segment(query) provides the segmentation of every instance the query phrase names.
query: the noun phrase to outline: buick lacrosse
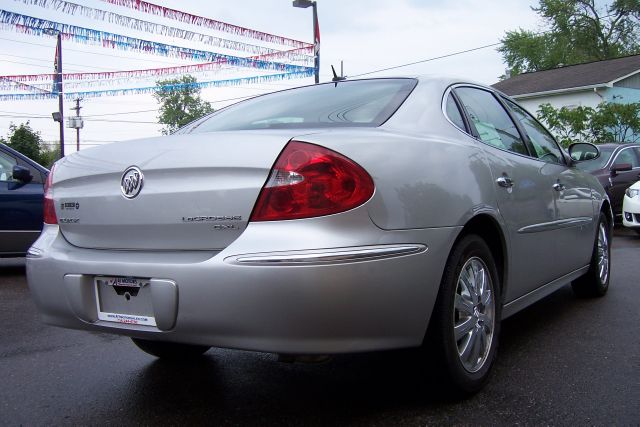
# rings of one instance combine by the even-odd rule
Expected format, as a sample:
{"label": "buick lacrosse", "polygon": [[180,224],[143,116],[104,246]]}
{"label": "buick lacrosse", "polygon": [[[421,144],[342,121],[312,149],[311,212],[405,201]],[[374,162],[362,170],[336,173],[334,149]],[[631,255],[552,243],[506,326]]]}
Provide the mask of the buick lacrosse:
{"label": "buick lacrosse", "polygon": [[105,145],[75,153],[57,162],[46,182],[44,231],[28,252],[27,280],[44,322],[57,326],[127,335],[144,351],[162,358],[200,355],[212,346],[303,356],[417,347],[433,355],[452,390],[472,394],[486,382],[497,352],[501,321],[570,282],[579,295],[603,296],[609,285],[611,205],[598,179],[576,168],[572,152],[599,156],[596,146],[577,143],[565,152],[536,119],[506,96],[490,88],[443,77],[352,80],[309,86],[264,95],[229,106],[182,128],[173,135]]}

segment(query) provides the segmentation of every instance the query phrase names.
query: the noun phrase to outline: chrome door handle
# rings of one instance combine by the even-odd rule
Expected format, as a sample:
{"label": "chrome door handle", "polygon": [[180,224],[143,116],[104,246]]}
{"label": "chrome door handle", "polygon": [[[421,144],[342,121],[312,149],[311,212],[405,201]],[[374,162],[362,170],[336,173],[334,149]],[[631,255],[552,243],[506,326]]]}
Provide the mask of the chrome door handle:
{"label": "chrome door handle", "polygon": [[565,188],[565,186],[559,182],[553,184],[553,189],[557,191],[563,191]]}
{"label": "chrome door handle", "polygon": [[502,176],[498,178],[497,177],[496,182],[497,184],[502,187],[507,188],[513,187],[514,183],[512,179],[506,176]]}

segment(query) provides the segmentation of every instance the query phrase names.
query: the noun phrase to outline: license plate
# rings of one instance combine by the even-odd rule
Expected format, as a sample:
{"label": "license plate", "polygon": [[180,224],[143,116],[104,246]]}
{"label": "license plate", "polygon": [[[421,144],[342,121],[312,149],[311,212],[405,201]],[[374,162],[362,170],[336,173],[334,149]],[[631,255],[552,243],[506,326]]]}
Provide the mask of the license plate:
{"label": "license plate", "polygon": [[149,283],[149,279],[126,277],[118,277],[96,276],[94,282],[96,289],[96,299],[98,311],[98,319],[105,321],[135,325],[156,326],[150,292]]}

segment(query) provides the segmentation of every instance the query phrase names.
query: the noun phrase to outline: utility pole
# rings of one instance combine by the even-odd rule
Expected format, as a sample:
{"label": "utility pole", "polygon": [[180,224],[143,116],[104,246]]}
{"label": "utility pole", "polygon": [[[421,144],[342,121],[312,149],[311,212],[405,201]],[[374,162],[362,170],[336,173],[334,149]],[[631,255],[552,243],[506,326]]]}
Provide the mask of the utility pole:
{"label": "utility pole", "polygon": [[56,52],[54,62],[54,78],[52,94],[58,94],[58,111],[52,113],[53,120],[59,123],[60,147],[60,158],[64,157],[64,126],[63,103],[63,88],[62,57],[62,33],[58,30],[54,28],[44,28],[43,32],[48,35],[57,36]]}
{"label": "utility pole", "polygon": [[80,130],[83,126],[83,121],[80,115],[80,111],[82,107],[79,105],[83,98],[75,98],[76,106],[70,109],[76,111],[76,117],[70,117],[68,121],[68,127],[76,129],[77,151],[80,151]]}

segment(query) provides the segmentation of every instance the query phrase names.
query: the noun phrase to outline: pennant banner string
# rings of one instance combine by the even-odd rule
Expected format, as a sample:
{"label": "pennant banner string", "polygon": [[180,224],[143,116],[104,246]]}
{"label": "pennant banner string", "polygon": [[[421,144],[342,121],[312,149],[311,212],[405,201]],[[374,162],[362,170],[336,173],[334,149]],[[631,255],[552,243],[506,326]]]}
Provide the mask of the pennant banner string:
{"label": "pennant banner string", "polygon": [[[99,72],[63,73],[63,81],[112,79],[127,78],[131,79],[138,78],[160,77],[173,75],[202,72],[220,69],[228,63],[223,60],[219,61],[198,64],[156,68],[121,71]],[[12,75],[0,76],[0,79],[9,80],[19,82],[52,81],[56,74],[50,73],[46,74],[18,75]],[[275,53],[254,57],[252,59],[266,60],[279,56],[282,52]],[[308,48],[300,48],[303,50]]]}
{"label": "pennant banner string", "polygon": [[[237,51],[241,51],[260,55],[278,52],[278,50],[256,45],[248,44],[238,41],[230,40],[182,29],[142,20],[62,0],[13,0],[29,5],[33,5],[62,12],[74,16],[80,15],[94,20],[98,20],[122,26],[127,28],[170,37],[179,38],[189,41],[196,41],[213,46]],[[306,47],[310,54],[312,50],[312,45]]]}
{"label": "pennant banner string", "polygon": [[[314,70],[311,68],[307,70],[287,73],[238,78],[230,79],[168,85],[160,87],[156,86],[151,86],[135,88],[111,89],[107,90],[67,92],[63,93],[65,99],[86,98],[92,98],[106,96],[117,96],[153,93],[160,90],[174,90],[186,87],[212,88],[216,87],[237,86],[249,84],[253,84],[298,78],[309,77],[314,76]],[[51,99],[57,96],[50,93],[14,93],[12,94],[0,94],[0,101]]]}
{"label": "pennant banner string", "polygon": [[288,73],[306,71],[313,68],[301,66],[247,58],[165,44],[92,29],[65,24],[24,15],[0,9],[0,23],[4,27],[11,26],[19,32],[29,34],[42,35],[52,31],[61,33],[63,39],[83,43],[89,43],[109,47],[184,59],[207,61],[217,61],[224,60],[227,64],[232,66],[282,71]]}
{"label": "pennant banner string", "polygon": [[100,0],[107,3],[140,11],[150,14],[194,25],[241,36],[256,39],[267,42],[294,47],[304,47],[313,46],[313,44],[308,43],[250,29],[243,27],[230,24],[220,21],[161,6],[141,0]]}
{"label": "pennant banner string", "polygon": [[[12,90],[16,88],[23,90],[32,91],[37,91],[50,94],[52,92],[49,90],[43,89],[37,86],[23,83],[0,75],[0,88],[6,88]],[[50,81],[46,86],[51,86]]]}

